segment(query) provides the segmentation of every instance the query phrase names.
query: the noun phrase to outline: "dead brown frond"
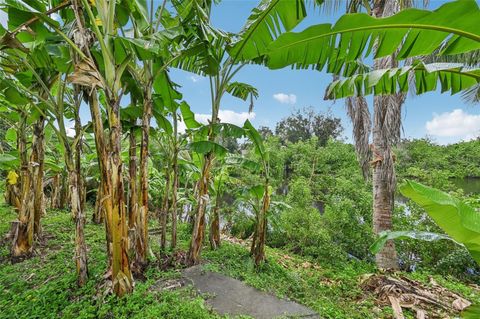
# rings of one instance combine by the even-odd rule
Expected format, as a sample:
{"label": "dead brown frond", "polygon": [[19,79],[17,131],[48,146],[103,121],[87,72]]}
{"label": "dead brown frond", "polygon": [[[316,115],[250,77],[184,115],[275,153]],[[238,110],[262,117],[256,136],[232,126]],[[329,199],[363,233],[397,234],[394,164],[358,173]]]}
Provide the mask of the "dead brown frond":
{"label": "dead brown frond", "polygon": [[391,305],[396,319],[403,318],[403,309],[409,309],[415,312],[417,318],[444,318],[459,314],[463,310],[472,304],[469,301],[441,286],[433,280],[427,285],[421,283],[402,276],[374,275],[366,275],[360,283],[362,290],[371,293],[375,296],[377,304],[384,306]]}
{"label": "dead brown frond", "polygon": [[361,167],[364,178],[368,180],[370,173],[370,168],[369,161],[371,157],[371,152],[369,146],[369,140],[371,132],[371,117],[367,102],[364,97],[358,96],[360,97],[350,97],[346,99],[347,113],[351,120],[353,125],[353,134],[355,145],[356,154]]}

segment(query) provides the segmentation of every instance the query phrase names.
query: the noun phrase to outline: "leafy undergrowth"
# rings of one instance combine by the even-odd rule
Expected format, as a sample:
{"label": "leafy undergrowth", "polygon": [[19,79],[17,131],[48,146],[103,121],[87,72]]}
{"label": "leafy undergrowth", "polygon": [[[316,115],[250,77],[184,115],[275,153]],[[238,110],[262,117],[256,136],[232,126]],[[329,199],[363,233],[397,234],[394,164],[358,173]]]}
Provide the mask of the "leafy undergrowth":
{"label": "leafy undergrowth", "polygon": [[[4,241],[0,248],[0,318],[190,318],[218,318],[190,288],[159,292],[149,289],[157,280],[179,277],[179,272],[174,270],[163,271],[156,267],[157,263],[152,260],[152,266],[147,269],[143,281],[136,281],[134,293],[121,299],[101,294],[104,290],[101,286],[106,265],[104,229],[102,225],[86,224],[86,236],[88,248],[90,279],[85,287],[77,288],[73,259],[74,243],[74,226],[69,214],[63,211],[49,211],[42,221],[45,239],[38,245],[34,257],[17,264],[10,264],[8,257],[9,243]],[[297,301],[316,310],[324,318],[388,318],[392,316],[391,308],[378,308],[371,296],[366,296],[358,286],[362,276],[375,270],[371,265],[359,262],[345,263],[339,265],[319,264],[277,249],[267,249],[268,261],[259,272],[255,271],[246,247],[223,241],[221,248],[214,252],[205,247],[203,255],[207,263],[204,267],[239,279],[259,289]],[[472,288],[453,279],[433,276],[438,283],[474,302],[479,302],[480,298]],[[4,238],[15,215],[10,208],[0,207],[0,238]],[[179,247],[183,249],[187,247],[189,234],[182,224],[179,230]],[[425,283],[429,283],[429,273],[404,274]],[[157,235],[151,237],[152,251],[159,251]],[[153,221],[152,228],[156,226]]]}

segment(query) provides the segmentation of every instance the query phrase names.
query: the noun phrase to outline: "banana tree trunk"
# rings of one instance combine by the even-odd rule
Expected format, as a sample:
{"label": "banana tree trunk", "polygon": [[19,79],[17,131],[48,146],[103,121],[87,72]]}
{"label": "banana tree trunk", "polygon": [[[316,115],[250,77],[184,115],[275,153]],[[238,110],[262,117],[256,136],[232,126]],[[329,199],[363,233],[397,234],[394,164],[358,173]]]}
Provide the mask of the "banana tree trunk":
{"label": "banana tree trunk", "polygon": [[129,137],[130,146],[129,151],[129,201],[128,205],[129,209],[128,214],[128,224],[130,229],[135,229],[135,222],[137,218],[138,199],[137,196],[137,175],[136,144],[136,140],[134,128],[133,126],[130,130]]}
{"label": "banana tree trunk", "polygon": [[[86,218],[84,206],[84,198],[83,183],[81,171],[82,137],[80,117],[79,112],[80,102],[77,100],[75,112],[75,142],[75,161],[73,161],[71,151],[66,152],[66,165],[69,171],[70,191],[71,197],[70,199],[71,207],[75,222],[75,257],[77,276],[77,284],[81,287],[88,281],[88,271],[87,250],[84,233]],[[65,148],[69,149],[68,144]]]}
{"label": "banana tree trunk", "polygon": [[103,123],[98,102],[97,91],[93,89],[89,98],[89,102],[93,126],[95,143],[96,147],[98,163],[100,174],[99,189],[97,195],[96,205],[97,205],[95,220],[101,223],[102,219],[105,223],[106,233],[105,231],[109,271],[111,271],[112,265],[112,238],[109,224],[106,219],[106,200],[110,194],[104,190],[107,188],[105,178],[108,177],[107,166],[107,161],[108,157],[107,153],[107,149],[104,132]]}
{"label": "banana tree trunk", "polygon": [[133,290],[133,282],[127,250],[128,248],[128,236],[122,172],[121,147],[121,124],[119,116],[119,107],[117,101],[112,101],[108,111],[109,125],[110,127],[108,144],[105,143],[103,127],[99,106],[95,90],[93,90],[90,100],[90,108],[92,115],[92,119],[101,175],[102,195],[102,203],[105,213],[105,217],[107,244],[107,248],[109,256],[109,262],[111,266],[113,289],[117,296],[121,296]]}
{"label": "banana tree trunk", "polygon": [[178,187],[179,183],[178,160],[179,153],[178,138],[178,124],[177,111],[175,110],[172,115],[173,117],[173,135],[174,140],[173,159],[173,164],[172,162],[173,170],[172,197],[172,213],[171,217],[172,221],[171,240],[171,249],[174,250],[177,244],[177,225],[178,213],[177,209],[178,203]]}
{"label": "banana tree trunk", "polygon": [[[85,214],[81,207],[80,189],[78,187],[80,177],[77,170],[73,166],[73,160],[66,158],[69,176],[69,185],[71,193],[70,203],[71,209],[75,222],[75,260],[77,275],[77,283],[80,287],[84,285],[88,278],[88,272],[87,255],[86,244],[84,234]],[[71,156],[71,154],[66,154],[66,156]]]}
{"label": "banana tree trunk", "polygon": [[[152,110],[151,90],[146,89],[144,93],[144,100],[142,122],[141,147],[140,154],[140,203],[136,223],[136,264],[143,265],[147,263],[148,240],[148,211],[149,207],[148,198],[148,158],[150,122]],[[145,87],[150,87],[150,84]]]}
{"label": "banana tree trunk", "polygon": [[69,200],[69,195],[68,180],[67,182],[68,176],[67,178],[63,172],[61,175],[61,187],[59,204],[58,208],[60,209],[64,209],[66,208],[66,204]]}
{"label": "banana tree trunk", "polygon": [[60,182],[60,176],[61,175],[57,174],[53,176],[52,185],[52,191],[50,201],[50,208],[55,209],[57,209],[59,206],[59,193],[61,185]]}
{"label": "banana tree trunk", "polygon": [[177,242],[177,221],[178,215],[177,208],[178,204],[177,202],[179,177],[178,174],[178,151],[176,147],[174,154],[173,163],[173,172],[172,195],[172,205],[171,203],[172,210],[171,221],[172,225],[171,240],[171,247],[173,251],[176,248]]}
{"label": "banana tree trunk", "polygon": [[13,240],[11,249],[12,261],[16,261],[28,256],[33,251],[33,198],[31,195],[32,190],[31,175],[31,167],[28,160],[26,134],[27,115],[22,112],[20,125],[18,133],[17,144],[20,156],[21,164],[20,175],[21,199],[20,208],[18,214],[18,219],[12,223],[12,228],[11,232]]}
{"label": "banana tree trunk", "polygon": [[101,150],[102,160],[105,156],[106,166],[102,166],[102,170],[104,185],[103,193],[107,195],[104,204],[106,215],[106,220],[108,225],[107,230],[111,233],[112,245],[112,273],[113,289],[117,296],[121,296],[133,290],[133,280],[131,272],[128,251],[128,234],[122,169],[123,165],[121,157],[121,126],[118,101],[110,101],[110,106],[108,110],[109,125],[110,125],[108,152],[106,149]]}
{"label": "banana tree trunk", "polygon": [[34,224],[34,235],[38,238],[41,234],[41,226],[40,219],[45,214],[44,195],[44,185],[43,181],[44,173],[44,154],[45,150],[44,131],[44,118],[41,116],[34,125],[33,130],[34,136],[32,144],[31,164],[33,172],[32,176],[33,198]]}
{"label": "banana tree trunk", "polygon": [[4,196],[5,200],[5,203],[10,206],[15,206],[16,201],[15,198],[14,186],[8,183],[8,180],[5,185],[5,192]]}
{"label": "banana tree trunk", "polygon": [[213,209],[212,216],[212,220],[210,224],[210,228],[209,239],[211,247],[214,250],[220,247],[220,219],[219,215],[220,203],[220,194],[217,194],[215,201],[215,206]]}
{"label": "banana tree trunk", "polygon": [[162,207],[160,214],[160,224],[161,230],[160,247],[162,252],[165,251],[166,246],[167,228],[167,220],[169,208],[169,202],[170,180],[170,173],[168,169],[166,171],[165,189]]}
{"label": "banana tree trunk", "polygon": [[[108,252],[111,257],[111,277],[114,291],[117,296],[121,296],[133,290],[133,280],[130,268],[128,252],[128,236],[124,189],[122,171],[123,165],[121,157],[121,144],[120,97],[115,83],[116,73],[116,64],[106,56],[104,61],[106,86],[105,90],[107,102],[107,113],[109,129],[109,140],[105,141],[101,114],[95,87],[90,90],[90,108],[101,175],[102,195],[102,202],[105,211],[105,215]],[[81,38],[80,49],[93,60],[89,50],[89,42],[85,32],[85,24],[83,18],[83,11],[78,1],[73,1],[74,12],[80,33],[77,39]],[[103,31],[106,36],[102,48],[102,53],[105,53],[105,46],[112,46],[111,37],[115,29],[113,16],[109,16],[108,21],[103,20]],[[114,13],[115,9],[115,1],[109,1],[108,6]],[[108,2],[104,1],[103,6]]]}
{"label": "banana tree trunk", "polygon": [[18,175],[16,171],[10,171],[8,175],[12,174],[13,175],[11,180],[7,177],[5,193],[5,201],[8,205],[12,206],[16,209],[17,213],[20,209],[21,205],[21,194],[19,194],[19,190],[20,180]]}
{"label": "banana tree trunk", "polygon": [[121,152],[121,125],[119,117],[118,106],[112,105],[109,114],[110,131],[109,152],[102,152],[102,156],[108,155],[108,166],[102,171],[104,182],[104,192],[107,196],[104,203],[108,227],[107,231],[111,232],[112,246],[112,272],[113,290],[118,296],[122,296],[127,293],[133,290],[133,283],[128,254],[128,238],[126,214],[123,182]]}
{"label": "banana tree trunk", "polygon": [[210,171],[213,159],[213,154],[211,153],[205,154],[201,177],[197,185],[198,185],[197,208],[195,216],[192,238],[190,244],[189,252],[188,257],[188,263],[192,265],[197,265],[200,261],[200,255],[203,243],[205,231],[205,217],[206,207],[208,203],[208,187],[210,175]]}
{"label": "banana tree trunk", "polygon": [[103,187],[100,182],[99,186],[98,187],[96,196],[94,210],[92,216],[92,222],[96,224],[100,224],[104,222],[104,212],[102,202],[102,191]]}
{"label": "banana tree trunk", "polygon": [[270,204],[270,195],[268,190],[269,188],[268,180],[265,184],[265,188],[263,197],[262,202],[262,206],[259,212],[257,219],[257,223],[253,241],[252,245],[251,254],[253,255],[255,266],[258,267],[265,261],[265,247],[267,224],[267,214]]}

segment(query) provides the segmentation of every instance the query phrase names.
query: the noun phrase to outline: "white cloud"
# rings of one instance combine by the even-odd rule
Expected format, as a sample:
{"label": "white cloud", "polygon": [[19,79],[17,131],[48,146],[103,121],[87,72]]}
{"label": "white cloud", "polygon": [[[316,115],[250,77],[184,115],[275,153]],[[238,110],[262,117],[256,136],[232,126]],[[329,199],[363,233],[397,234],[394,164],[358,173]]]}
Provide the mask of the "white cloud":
{"label": "white cloud", "polygon": [[72,138],[75,137],[76,133],[75,134],[75,129],[72,127],[66,127],[66,132],[67,136]]}
{"label": "white cloud", "polygon": [[191,81],[195,83],[201,81],[203,78],[197,75],[191,75],[189,78]]}
{"label": "white cloud", "polygon": [[273,95],[273,98],[283,104],[295,104],[297,98],[295,94],[288,94],[282,93],[278,93]]}
{"label": "white cloud", "polygon": [[474,138],[480,134],[480,115],[469,114],[460,109],[456,109],[451,112],[447,112],[440,114],[434,113],[432,120],[428,121],[425,126],[428,134],[441,137],[452,137],[459,138],[463,140],[469,140]]}
{"label": "white cloud", "polygon": [[[242,112],[238,113],[231,110],[220,110],[218,116],[218,117],[222,123],[229,123],[237,125],[242,126],[246,120],[253,120],[256,115],[254,112],[249,113],[247,112]],[[208,124],[208,122],[211,118],[211,114],[195,114],[195,119],[199,122],[204,124]],[[180,121],[178,128],[179,132],[184,132],[186,128],[184,123]]]}

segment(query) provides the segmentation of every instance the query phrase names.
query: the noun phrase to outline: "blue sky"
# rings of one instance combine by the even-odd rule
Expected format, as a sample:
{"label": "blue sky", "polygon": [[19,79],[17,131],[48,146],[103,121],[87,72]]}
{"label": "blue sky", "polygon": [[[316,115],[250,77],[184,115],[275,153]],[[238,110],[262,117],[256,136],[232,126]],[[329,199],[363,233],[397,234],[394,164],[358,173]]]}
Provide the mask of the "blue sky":
{"label": "blue sky", "polygon": [[[351,142],[351,125],[346,115],[343,100],[335,102],[323,100],[324,91],[331,79],[331,75],[311,70],[292,70],[288,68],[277,70],[269,70],[260,66],[248,65],[238,73],[236,80],[248,83],[258,88],[260,96],[255,103],[254,114],[249,115],[254,126],[267,126],[274,128],[277,122],[288,115],[295,109],[311,106],[316,110],[322,112],[330,112],[341,119],[344,127],[344,138]],[[459,95],[451,96],[434,92],[419,96],[409,96],[405,104],[403,116],[404,137],[412,138],[419,138],[428,135],[440,144],[452,143],[480,135],[480,105],[473,106],[464,104]],[[200,114],[203,119],[210,113],[210,105],[209,84],[207,79],[181,71],[173,70],[171,74],[174,81],[182,86],[181,91],[185,100],[189,103],[193,111]],[[217,27],[230,32],[236,32],[240,31],[252,8],[256,6],[259,1],[249,0],[225,0],[213,9],[212,22]],[[223,110],[228,110],[234,112],[224,112],[223,120],[239,123],[247,117],[248,103],[226,95],[221,104]],[[325,14],[309,10],[309,16],[294,30],[301,30],[312,24],[331,22],[335,21],[338,15],[329,17]],[[430,8],[435,8],[441,5],[443,1],[430,0]],[[277,99],[273,96],[277,94]]]}
{"label": "blue sky", "polygon": [[[324,91],[331,80],[331,75],[311,70],[292,70],[288,68],[277,70],[269,70],[262,66],[248,65],[237,74],[235,80],[248,83],[256,87],[260,94],[252,114],[248,114],[248,103],[226,95],[222,101],[220,118],[224,121],[240,124],[249,117],[255,126],[268,126],[274,129],[276,123],[294,110],[310,106],[320,112],[330,112],[335,116],[341,118],[344,128],[343,139],[351,141],[351,124],[346,115],[343,100],[335,102],[323,100]],[[412,138],[430,137],[438,143],[445,144],[472,138],[480,135],[480,107],[465,104],[458,95],[453,96],[434,92],[419,96],[409,96],[403,108],[403,137]],[[210,94],[208,79],[177,70],[171,70],[171,78],[181,86],[180,90],[199,120],[205,121],[210,112]],[[226,31],[235,32],[240,31],[252,9],[258,4],[259,0],[224,0],[213,9],[212,21],[215,26]],[[316,12],[310,7],[308,16],[294,31],[299,31],[312,24],[334,22],[340,14],[330,15]],[[86,123],[90,118],[89,109],[84,105],[81,112],[82,122]],[[443,4],[441,0],[430,0],[430,9],[434,9]],[[7,16],[0,9],[0,23],[5,24]],[[130,101],[122,101],[123,106]],[[160,0],[155,0],[156,4],[160,4]]]}

